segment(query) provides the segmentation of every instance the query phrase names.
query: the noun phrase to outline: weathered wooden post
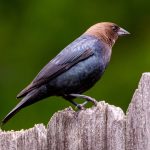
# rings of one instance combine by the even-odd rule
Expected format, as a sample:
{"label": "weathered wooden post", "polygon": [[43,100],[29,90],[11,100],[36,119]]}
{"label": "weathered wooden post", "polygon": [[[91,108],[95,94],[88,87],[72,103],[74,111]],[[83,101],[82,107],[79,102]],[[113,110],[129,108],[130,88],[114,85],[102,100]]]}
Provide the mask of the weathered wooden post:
{"label": "weathered wooden post", "polygon": [[150,73],[144,73],[140,81],[138,89],[135,92],[130,105],[129,106],[126,117],[120,108],[108,104],[103,101],[98,103],[98,106],[77,112],[73,111],[71,107],[59,112],[55,113],[49,122],[47,128],[42,124],[35,125],[33,128],[27,130],[15,131],[0,131],[0,150],[150,150]]}
{"label": "weathered wooden post", "polygon": [[132,100],[130,104],[127,112],[126,125],[126,150],[150,150],[150,73],[144,73],[139,83],[139,85],[134,94]]}

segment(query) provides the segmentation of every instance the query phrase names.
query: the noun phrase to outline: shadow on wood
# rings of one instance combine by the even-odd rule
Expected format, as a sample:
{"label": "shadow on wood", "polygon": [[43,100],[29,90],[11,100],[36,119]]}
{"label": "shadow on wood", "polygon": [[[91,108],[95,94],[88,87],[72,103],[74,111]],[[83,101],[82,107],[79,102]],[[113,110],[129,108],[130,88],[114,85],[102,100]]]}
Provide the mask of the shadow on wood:
{"label": "shadow on wood", "polygon": [[98,103],[98,106],[75,112],[71,107],[59,112],[55,113],[49,122],[47,128],[42,124],[36,125],[32,128],[27,130],[15,131],[0,131],[0,150],[126,150],[150,150],[150,73],[144,73],[140,81],[138,89],[135,92],[130,105],[129,106],[126,117],[120,108],[108,104],[103,101]]}

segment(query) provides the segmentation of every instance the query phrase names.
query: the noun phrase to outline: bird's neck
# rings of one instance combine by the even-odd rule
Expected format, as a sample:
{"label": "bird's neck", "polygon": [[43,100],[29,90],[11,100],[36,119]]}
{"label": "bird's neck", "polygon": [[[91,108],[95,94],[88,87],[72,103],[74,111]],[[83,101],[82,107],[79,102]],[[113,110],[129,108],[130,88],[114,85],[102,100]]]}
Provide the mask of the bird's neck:
{"label": "bird's neck", "polygon": [[112,48],[115,43],[116,40],[112,38],[107,37],[109,36],[103,35],[102,34],[99,36],[97,36],[98,38],[108,45],[109,45],[110,48]]}
{"label": "bird's neck", "polygon": [[97,30],[93,31],[95,30],[88,30],[83,34],[94,36],[100,40],[105,43],[111,48],[112,48],[115,43],[117,39],[117,37],[113,37],[111,34],[109,35],[102,33],[104,32],[98,32]]}

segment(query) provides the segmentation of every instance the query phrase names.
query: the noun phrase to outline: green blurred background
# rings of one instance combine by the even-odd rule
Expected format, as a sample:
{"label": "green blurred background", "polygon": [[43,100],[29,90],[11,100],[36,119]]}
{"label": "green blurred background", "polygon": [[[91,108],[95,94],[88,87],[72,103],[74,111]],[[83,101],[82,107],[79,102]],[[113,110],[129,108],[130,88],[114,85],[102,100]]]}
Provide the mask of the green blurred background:
{"label": "green blurred background", "polygon": [[[108,21],[114,22],[118,24],[122,27],[131,32],[131,36],[120,38],[114,47],[111,62],[104,75],[100,81],[90,90],[86,94],[101,100],[105,100],[109,103],[121,107],[126,112],[134,91],[137,87],[140,78],[142,73],[150,71],[150,2],[149,0],[136,0],[121,0],[111,1],[107,0],[103,1],[97,0],[82,0],[78,1],[68,0],[20,0],[0,0],[0,120],[19,102],[15,98],[17,93],[25,87],[35,76],[45,64],[67,45],[79,36],[89,27],[97,22]],[[42,123],[47,124],[50,118],[54,113],[71,105],[69,102],[57,97],[51,97],[44,101],[42,101],[26,108],[21,111],[2,128],[8,130],[12,129],[17,130],[31,127],[36,123]]]}

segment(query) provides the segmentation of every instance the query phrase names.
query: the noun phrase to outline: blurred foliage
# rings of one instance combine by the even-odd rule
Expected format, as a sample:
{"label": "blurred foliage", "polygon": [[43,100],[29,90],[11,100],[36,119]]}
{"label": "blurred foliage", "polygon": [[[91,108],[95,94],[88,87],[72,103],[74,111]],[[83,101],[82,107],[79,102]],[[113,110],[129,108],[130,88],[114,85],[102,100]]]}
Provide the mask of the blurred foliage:
{"label": "blurred foliage", "polygon": [[[98,22],[107,21],[115,22],[130,32],[131,32],[131,36],[120,38],[114,47],[111,62],[102,79],[92,88],[85,94],[95,97],[96,99],[105,100],[109,103],[121,107],[126,112],[134,91],[137,87],[141,74],[150,70],[150,8],[149,10],[150,1],[121,0],[111,1],[108,0],[104,1],[96,0],[92,1],[86,0],[76,1],[64,0],[60,1],[56,0],[12,0],[0,0],[0,79],[0,120],[19,102],[15,100],[16,94],[30,82],[44,65],[62,49],[80,35],[90,26]],[[58,97],[51,97],[44,101],[41,101],[20,111],[15,117],[4,126],[4,130],[27,128],[31,127],[36,123],[47,123],[52,115],[57,111],[65,108],[72,104]]]}

